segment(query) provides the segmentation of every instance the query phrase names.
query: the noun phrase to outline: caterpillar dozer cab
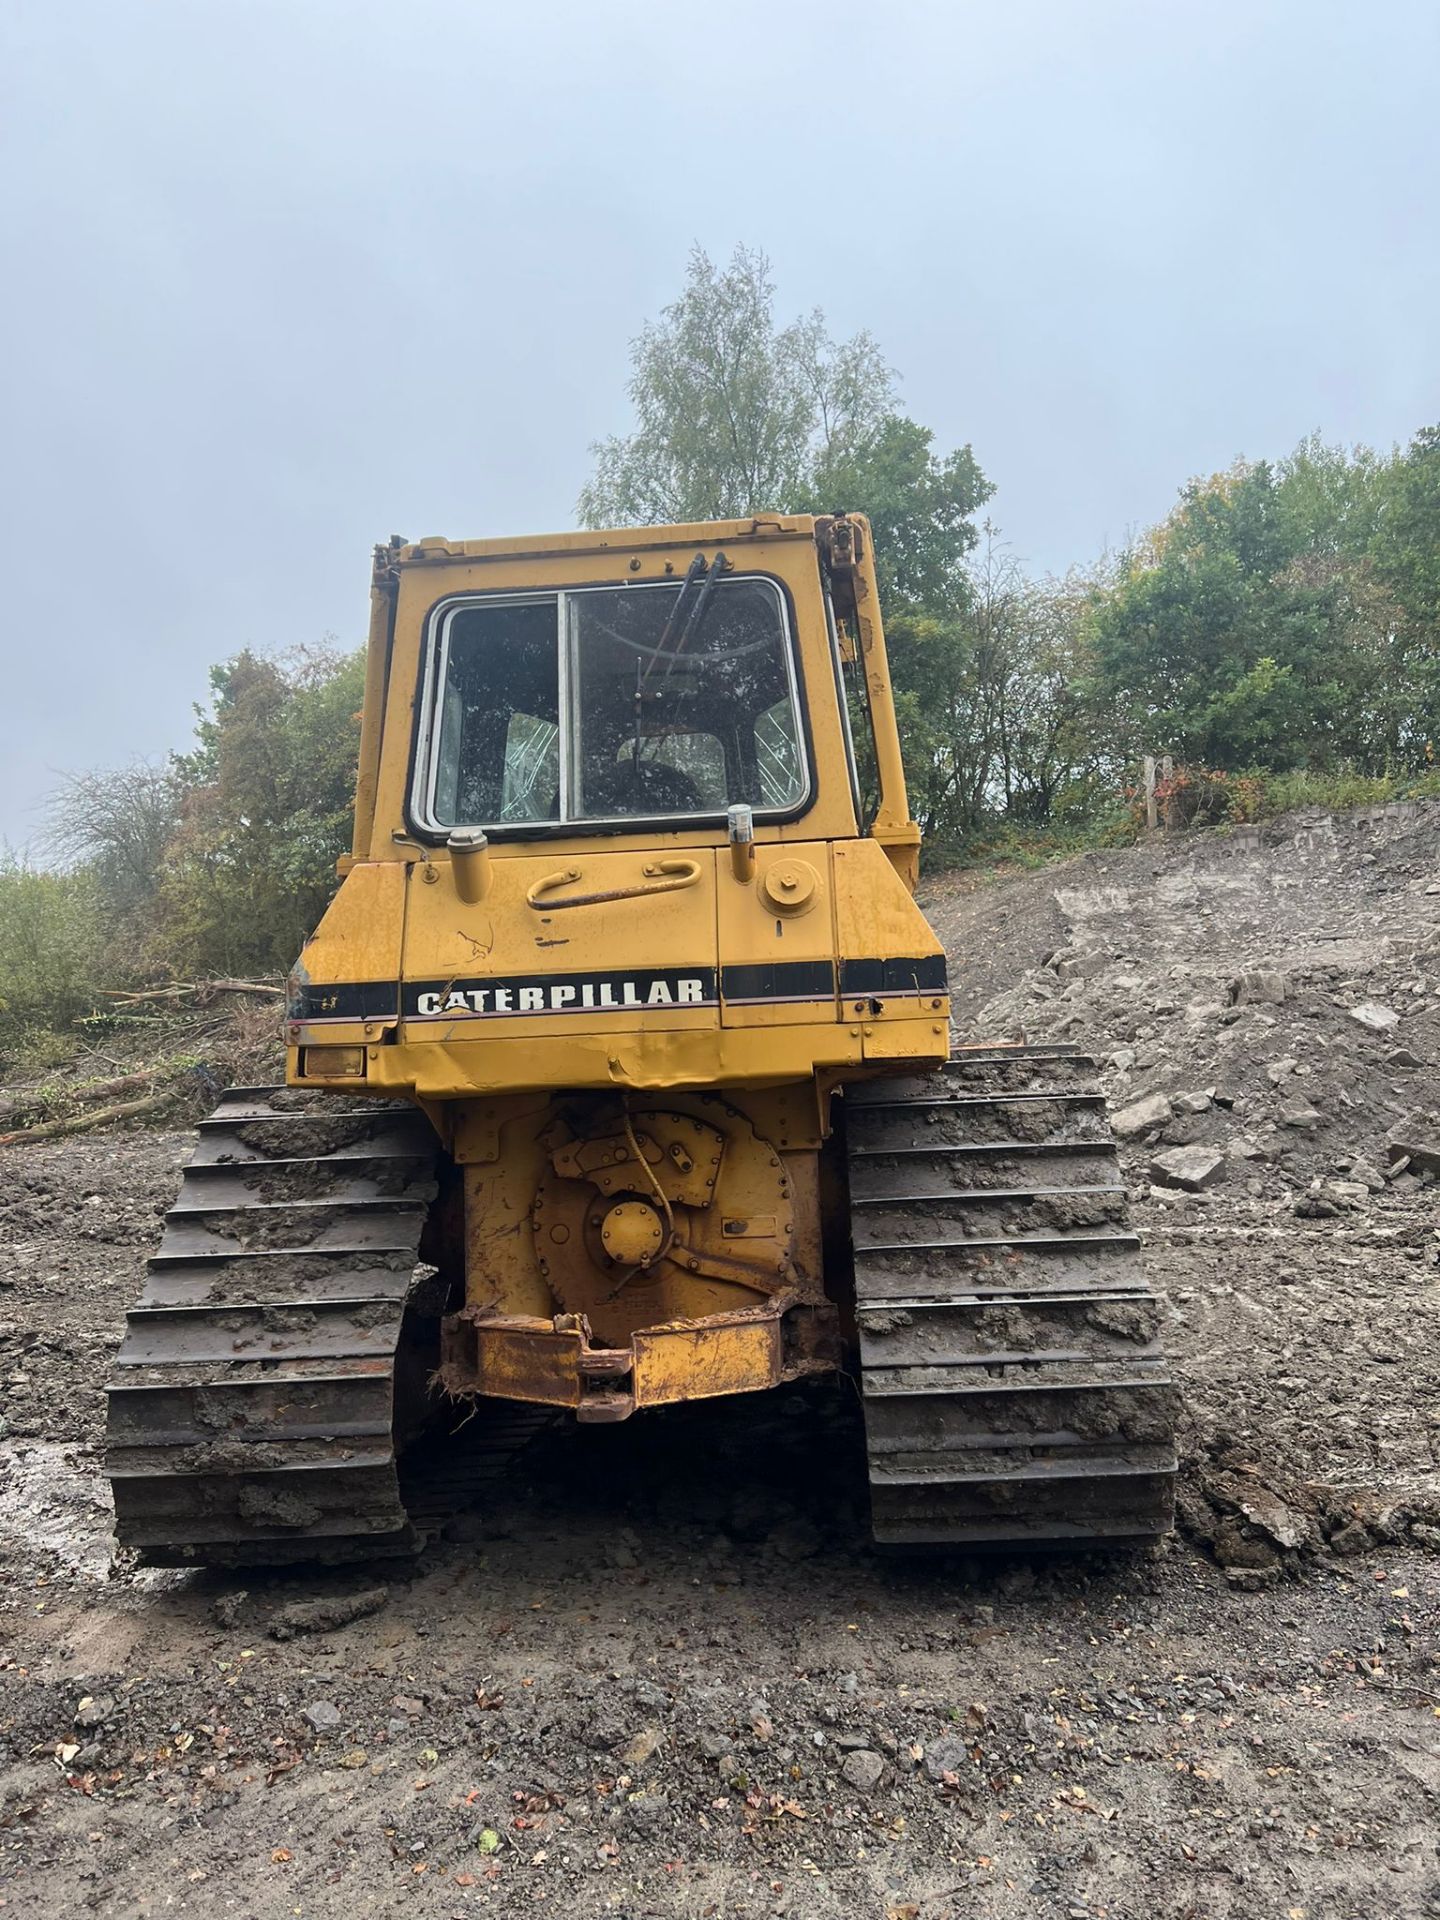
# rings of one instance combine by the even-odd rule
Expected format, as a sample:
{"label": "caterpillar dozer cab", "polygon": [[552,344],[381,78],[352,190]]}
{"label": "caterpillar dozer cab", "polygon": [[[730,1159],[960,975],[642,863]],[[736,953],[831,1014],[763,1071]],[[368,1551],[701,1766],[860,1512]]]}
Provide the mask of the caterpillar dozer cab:
{"label": "caterpillar dozer cab", "polygon": [[156,1563],[324,1560],[414,1549],[428,1525],[406,1464],[437,1413],[538,1405],[593,1424],[844,1368],[860,1383],[875,1539],[901,1545],[1093,1544],[1153,1537],[1171,1524],[1172,1392],[1092,1064],[1074,1048],[952,1042],[945,953],[914,901],[920,834],[909,816],[867,521],[789,516],[506,540],[393,542],[376,551],[352,853],[290,983],[286,1088],[233,1088],[206,1122],[126,1334],[109,1395],[108,1456],[120,1541]]}

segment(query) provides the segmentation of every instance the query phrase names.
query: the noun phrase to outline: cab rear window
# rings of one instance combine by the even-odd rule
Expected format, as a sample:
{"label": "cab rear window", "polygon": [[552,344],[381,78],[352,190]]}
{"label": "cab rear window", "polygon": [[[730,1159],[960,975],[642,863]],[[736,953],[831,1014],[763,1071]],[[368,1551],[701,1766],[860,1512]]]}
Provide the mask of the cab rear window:
{"label": "cab rear window", "polygon": [[451,603],[438,614],[432,641],[415,797],[416,818],[434,830],[473,825],[498,828],[716,816],[741,801],[760,814],[791,812],[805,800],[809,787],[786,602],[773,582],[762,577],[703,572],[699,562],[684,582],[484,597]]}

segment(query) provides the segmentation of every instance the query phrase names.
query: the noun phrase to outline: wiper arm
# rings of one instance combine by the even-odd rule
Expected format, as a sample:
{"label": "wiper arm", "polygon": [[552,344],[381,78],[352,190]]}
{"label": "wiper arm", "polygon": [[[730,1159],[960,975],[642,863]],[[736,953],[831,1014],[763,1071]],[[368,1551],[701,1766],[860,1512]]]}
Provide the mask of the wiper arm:
{"label": "wiper arm", "polygon": [[[657,658],[665,657],[693,587],[702,580],[706,582],[700,589],[702,598],[708,587],[707,564],[703,553],[695,553],[649,662],[642,663],[640,649],[636,648],[636,680],[634,696],[634,735],[632,749],[632,780],[634,797],[638,807],[641,796],[641,771],[643,724],[643,704],[646,686]],[[688,618],[680,636],[688,632],[690,623]]]}
{"label": "wiper arm", "polygon": [[[708,566],[704,554],[697,553],[692,561],[663,630],[654,649],[643,648],[633,641],[637,651],[651,654],[650,663],[645,667],[644,681],[648,680],[657,662],[664,659],[667,678],[676,660],[697,632],[707,610],[715,583],[722,574],[733,569],[722,550]],[[692,600],[691,591],[698,581],[699,590]]]}
{"label": "wiper arm", "polygon": [[[691,563],[657,644],[657,652],[663,653],[671,642],[692,589],[698,582],[705,581],[708,587],[707,564],[703,553],[697,553]],[[702,587],[702,596],[706,589]]]}
{"label": "wiper arm", "polygon": [[[652,657],[641,674],[638,657],[635,698],[635,733],[632,751],[635,798],[639,802],[644,690],[658,659],[664,658],[664,679],[668,680],[673,672],[676,661],[699,630],[707,612],[716,582],[726,572],[731,571],[731,564],[722,549],[708,566],[703,554],[696,553]],[[700,585],[671,650],[669,644],[692,586],[698,580]]]}
{"label": "wiper arm", "polygon": [[731,569],[731,564],[723,551],[718,551],[706,574],[690,613],[676,643],[675,649],[667,666],[667,676],[673,669],[674,661],[684,650],[689,641],[698,631],[707,611],[715,584],[720,576]]}

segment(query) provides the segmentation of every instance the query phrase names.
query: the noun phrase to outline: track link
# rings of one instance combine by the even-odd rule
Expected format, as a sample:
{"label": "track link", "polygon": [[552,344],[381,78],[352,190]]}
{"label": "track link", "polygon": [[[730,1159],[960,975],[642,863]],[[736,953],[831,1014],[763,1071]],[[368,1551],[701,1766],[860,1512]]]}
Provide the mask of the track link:
{"label": "track link", "polygon": [[1174,1397],[1159,1339],[1163,1304],[1145,1280],[1093,1061],[1073,1047],[997,1048],[962,1052],[939,1070],[852,1086],[845,1101],[858,1330],[874,1536],[879,1544],[980,1546],[1113,1545],[1163,1534],[1173,1521]]}
{"label": "track link", "polygon": [[[140,1299],[130,1313],[108,1394],[107,1455],[120,1541],[151,1564],[272,1565],[413,1553],[442,1514],[433,1472],[402,1471],[400,1457],[427,1413],[431,1339],[441,1309],[431,1269],[419,1267],[421,1236],[437,1187],[437,1143],[426,1117],[414,1108],[264,1088],[232,1089],[204,1123]],[[485,1454],[472,1437],[462,1456],[474,1466]]]}

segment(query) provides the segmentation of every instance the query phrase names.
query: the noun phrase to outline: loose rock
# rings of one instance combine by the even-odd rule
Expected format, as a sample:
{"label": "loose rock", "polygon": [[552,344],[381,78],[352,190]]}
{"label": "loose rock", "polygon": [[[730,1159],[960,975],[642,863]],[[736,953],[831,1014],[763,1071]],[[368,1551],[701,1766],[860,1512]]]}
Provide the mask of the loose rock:
{"label": "loose rock", "polygon": [[885,1770],[885,1762],[880,1755],[866,1748],[861,1748],[848,1753],[841,1766],[841,1774],[847,1782],[861,1792],[870,1793],[881,1783]]}
{"label": "loose rock", "polygon": [[1239,1006],[1256,1002],[1282,1004],[1288,996],[1288,983],[1285,974],[1272,970],[1255,970],[1243,974],[1231,981],[1228,989],[1232,1004]]}
{"label": "loose rock", "polygon": [[227,1631],[237,1627],[249,1596],[247,1590],[240,1589],[235,1591],[217,1596],[212,1602],[210,1611],[217,1624]]}
{"label": "loose rock", "polygon": [[1332,1552],[1345,1556],[1354,1556],[1368,1551],[1373,1543],[1368,1531],[1359,1521],[1352,1521],[1339,1529],[1330,1536],[1329,1545]]}
{"label": "loose rock", "polygon": [[964,1739],[954,1734],[944,1734],[926,1746],[923,1761],[924,1770],[932,1780],[940,1781],[946,1773],[960,1773],[969,1763],[969,1749]]}
{"label": "loose rock", "polygon": [[386,1605],[390,1597],[388,1587],[382,1585],[364,1589],[352,1595],[306,1602],[292,1603],[278,1610],[269,1627],[270,1637],[286,1642],[300,1634],[331,1630],[377,1612]]}
{"label": "loose rock", "polygon": [[1151,1165],[1151,1176],[1160,1184],[1197,1192],[1224,1177],[1226,1162],[1224,1153],[1199,1145],[1174,1147],[1156,1156]]}
{"label": "loose rock", "polygon": [[1173,1116],[1172,1104],[1167,1094],[1153,1093],[1122,1108],[1111,1116],[1111,1128],[1122,1139],[1134,1138],[1146,1132],[1166,1125]]}
{"label": "loose rock", "polygon": [[1400,1016],[1389,1008],[1374,1002],[1366,1002],[1350,1010],[1350,1017],[1360,1025],[1371,1032],[1387,1032],[1398,1024]]}

